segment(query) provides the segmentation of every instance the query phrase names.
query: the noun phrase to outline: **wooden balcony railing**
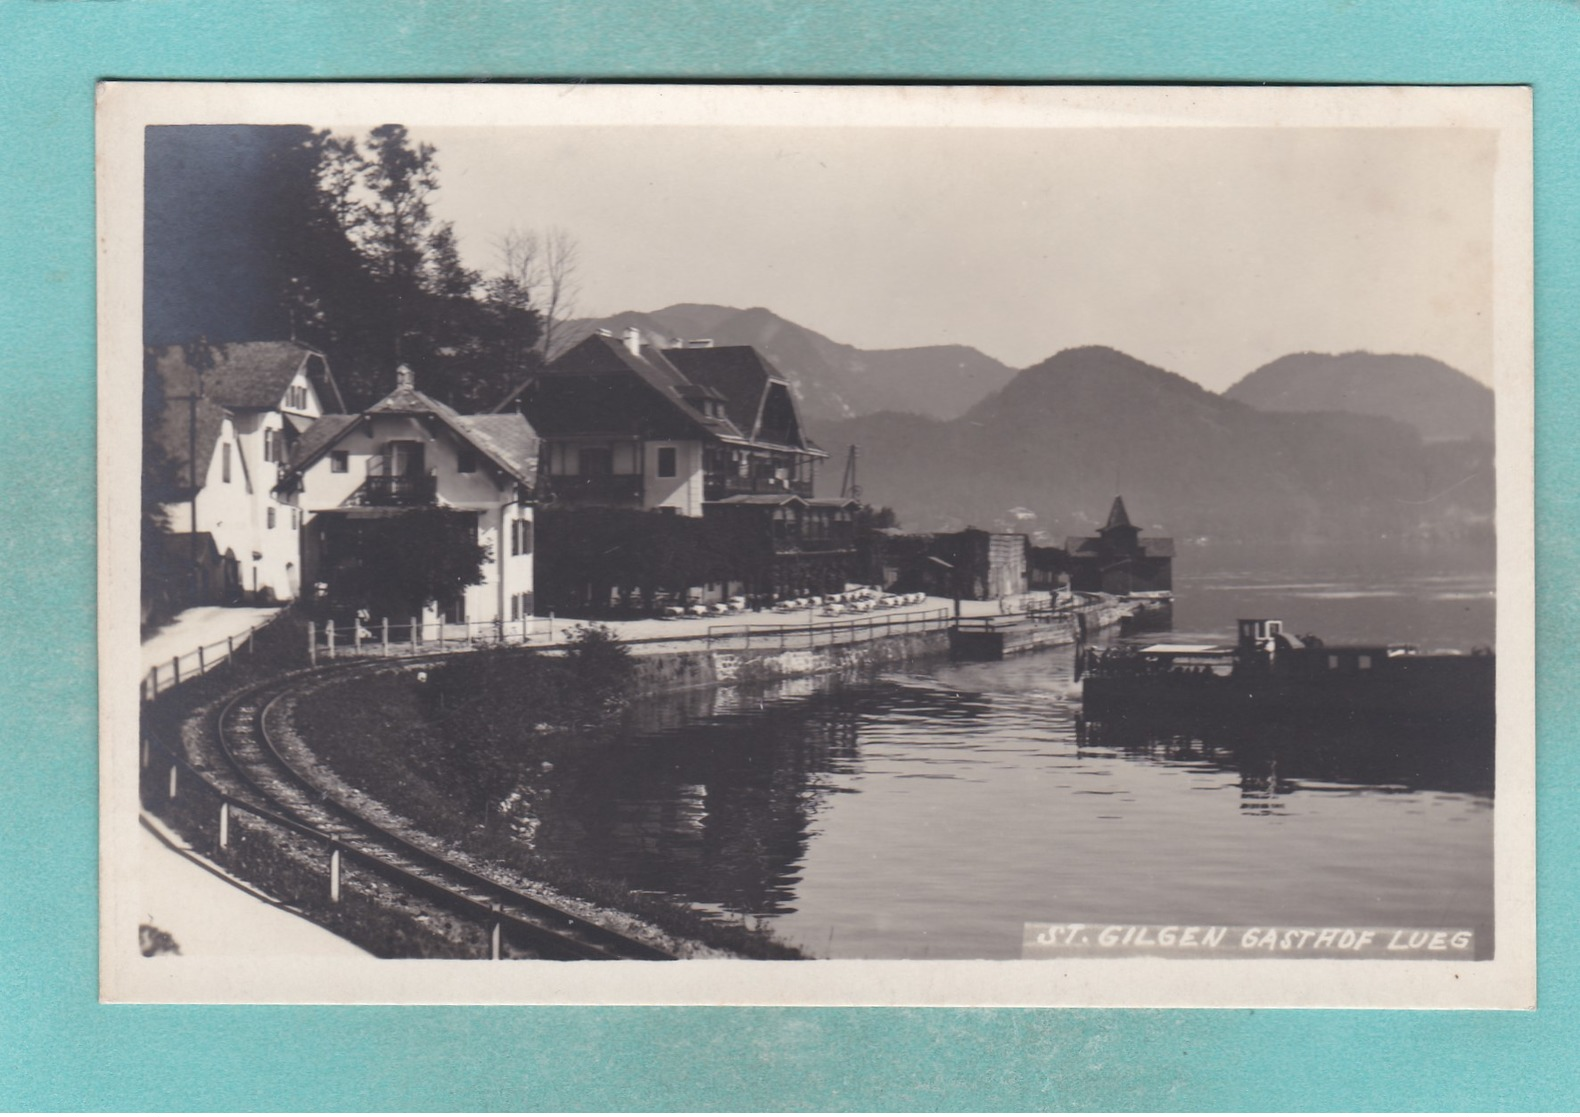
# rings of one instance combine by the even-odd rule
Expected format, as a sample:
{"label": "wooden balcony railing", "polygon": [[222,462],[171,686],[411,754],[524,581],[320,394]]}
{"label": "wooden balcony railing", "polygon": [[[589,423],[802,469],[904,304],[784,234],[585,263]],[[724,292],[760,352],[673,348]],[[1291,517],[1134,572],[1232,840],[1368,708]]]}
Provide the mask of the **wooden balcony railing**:
{"label": "wooden balcony railing", "polygon": [[541,478],[552,498],[563,502],[620,506],[639,506],[643,498],[643,479],[641,475],[612,474],[608,475],[552,475]]}
{"label": "wooden balcony railing", "polygon": [[368,476],[361,490],[362,503],[373,506],[417,506],[431,504],[436,501],[437,477],[430,475],[381,476]]}

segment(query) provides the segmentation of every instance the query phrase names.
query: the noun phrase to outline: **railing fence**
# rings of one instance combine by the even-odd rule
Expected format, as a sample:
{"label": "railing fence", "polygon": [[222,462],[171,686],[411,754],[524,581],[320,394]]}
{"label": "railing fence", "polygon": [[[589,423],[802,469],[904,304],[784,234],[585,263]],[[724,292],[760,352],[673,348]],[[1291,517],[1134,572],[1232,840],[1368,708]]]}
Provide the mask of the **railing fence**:
{"label": "railing fence", "polygon": [[308,646],[310,662],[316,664],[319,658],[335,658],[349,656],[400,656],[477,647],[553,644],[556,632],[563,632],[567,626],[549,617],[531,617],[523,619],[463,622],[425,621],[417,617],[395,622],[388,618],[342,621],[308,622]]}
{"label": "railing fence", "polygon": [[141,688],[144,699],[150,699],[186,680],[198,677],[232,660],[239,654],[251,655],[254,650],[254,636],[270,621],[265,621],[253,626],[243,633],[200,646],[191,651],[154,664],[142,680]]}

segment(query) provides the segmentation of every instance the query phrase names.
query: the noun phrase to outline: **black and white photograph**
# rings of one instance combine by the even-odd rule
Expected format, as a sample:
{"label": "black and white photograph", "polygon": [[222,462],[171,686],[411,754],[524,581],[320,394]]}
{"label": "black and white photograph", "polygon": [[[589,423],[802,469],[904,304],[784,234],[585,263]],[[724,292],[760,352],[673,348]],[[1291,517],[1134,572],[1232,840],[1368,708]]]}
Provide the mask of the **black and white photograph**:
{"label": "black and white photograph", "polygon": [[102,997],[127,1001],[1529,1007],[1534,1001],[1531,100],[1518,88],[107,84],[99,95]]}

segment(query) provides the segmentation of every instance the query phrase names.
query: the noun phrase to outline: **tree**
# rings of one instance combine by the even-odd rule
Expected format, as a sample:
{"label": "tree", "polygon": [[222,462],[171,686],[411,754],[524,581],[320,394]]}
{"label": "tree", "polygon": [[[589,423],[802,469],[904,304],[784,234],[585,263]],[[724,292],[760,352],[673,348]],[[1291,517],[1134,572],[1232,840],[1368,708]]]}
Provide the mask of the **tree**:
{"label": "tree", "polygon": [[375,617],[408,617],[430,604],[452,602],[469,586],[481,584],[491,550],[477,542],[475,515],[441,508],[418,508],[393,516],[374,519],[324,518],[324,559],[319,578],[326,584],[330,608],[349,611],[365,609]]}

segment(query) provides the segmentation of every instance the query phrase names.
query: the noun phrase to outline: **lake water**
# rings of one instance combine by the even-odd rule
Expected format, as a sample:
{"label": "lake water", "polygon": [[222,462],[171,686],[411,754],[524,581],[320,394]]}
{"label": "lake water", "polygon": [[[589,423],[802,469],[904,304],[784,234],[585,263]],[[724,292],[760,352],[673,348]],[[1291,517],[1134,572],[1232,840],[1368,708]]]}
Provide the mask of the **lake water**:
{"label": "lake water", "polygon": [[[759,692],[728,688],[644,701],[623,731],[554,775],[551,793],[534,795],[531,841],[548,850],[572,846],[638,887],[680,898],[723,919],[755,919],[815,956],[875,958],[1007,958],[1019,956],[1025,922],[1470,927],[1485,954],[1492,931],[1492,793],[1490,750],[1457,740],[1375,741],[1286,730],[1200,731],[1182,727],[1083,728],[1071,650],[1057,649],[992,664],[924,663],[861,678],[798,680]],[[1223,634],[1242,616],[1269,616],[1332,641],[1371,639],[1464,649],[1493,642],[1493,579],[1486,553],[1442,551],[1363,557],[1349,549],[1322,553],[1184,553],[1177,562],[1176,631]]]}

